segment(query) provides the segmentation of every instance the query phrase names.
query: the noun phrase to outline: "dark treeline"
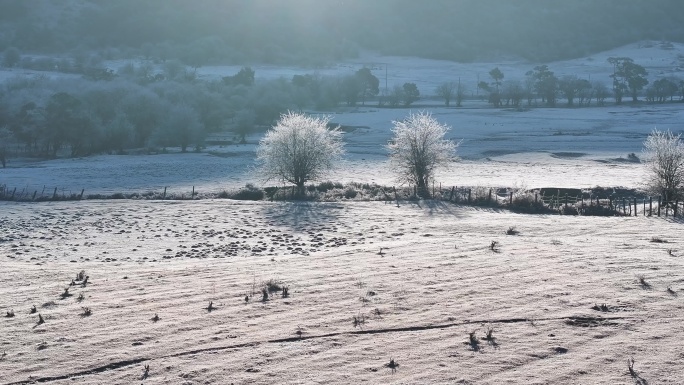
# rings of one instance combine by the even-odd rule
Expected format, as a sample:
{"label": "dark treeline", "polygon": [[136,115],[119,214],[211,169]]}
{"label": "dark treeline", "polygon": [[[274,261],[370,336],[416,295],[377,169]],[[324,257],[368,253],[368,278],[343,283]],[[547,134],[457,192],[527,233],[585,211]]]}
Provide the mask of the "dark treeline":
{"label": "dark treeline", "polygon": [[[603,106],[610,97],[617,104],[622,104],[625,98],[629,98],[632,102],[638,102],[641,95],[649,103],[661,103],[679,101],[684,101],[684,80],[675,76],[662,77],[649,84],[648,71],[629,57],[609,57],[608,62],[614,65],[614,73],[610,75],[608,85],[601,79],[590,81],[577,75],[567,75],[559,77],[546,65],[537,66],[527,72],[523,79],[504,80],[505,75],[498,67],[489,71],[489,81],[481,80],[477,86],[479,93],[488,96],[488,101],[495,107],[537,107],[541,104],[548,107],[555,107],[561,104],[559,100],[565,99],[567,107],[579,107],[592,105]],[[455,98],[457,106],[461,105],[463,91],[460,84],[447,82],[439,86],[434,92],[449,106],[451,100]]]}
{"label": "dark treeline", "polygon": [[318,64],[355,56],[360,49],[371,49],[386,54],[418,56],[461,61],[473,61],[506,55],[541,62],[580,57],[644,39],[684,42],[684,8],[680,0],[515,0],[438,0],[424,1],[402,0],[198,0],[194,1],[178,0],[2,0],[0,4],[0,52],[13,47],[24,53],[72,53],[97,51],[106,59],[140,56],[162,60],[176,58],[191,66],[219,63],[248,64],[258,62],[287,64]]}
{"label": "dark treeline", "polygon": [[[232,133],[234,142],[245,142],[245,136],[259,127],[268,127],[285,111],[312,108],[325,111],[341,104],[345,94],[348,105],[354,105],[377,95],[377,80],[368,69],[359,70],[357,74],[338,77],[323,77],[315,75],[297,75],[292,78],[255,81],[255,72],[246,66],[236,74],[216,81],[203,81],[196,78],[194,71],[174,61],[168,61],[161,71],[150,64],[126,64],[117,73],[99,68],[85,68],[83,76],[63,76],[55,80],[44,76],[30,77],[18,77],[4,82],[0,87],[0,152],[3,158],[9,153],[49,157],[64,156],[80,156],[98,153],[125,153],[130,149],[162,150],[168,147],[180,147],[182,151],[202,148],[206,135],[217,132]],[[369,91],[363,80],[369,77],[375,79],[375,89]]]}
{"label": "dark treeline", "polygon": [[[233,143],[244,142],[246,136],[256,129],[270,127],[285,111],[310,109],[318,111],[328,111],[340,106],[370,105],[388,108],[408,106],[420,99],[420,92],[415,83],[407,82],[385,94],[380,92],[379,81],[369,68],[364,67],[349,75],[323,77],[315,74],[295,75],[290,79],[255,80],[255,71],[245,66],[236,74],[214,81],[197,80],[194,70],[172,59],[160,66],[145,61],[137,65],[129,62],[116,72],[100,67],[74,67],[72,62],[64,63],[61,68],[74,75],[51,79],[45,76],[19,77],[4,82],[0,88],[0,158],[4,167],[7,156],[23,155],[44,157],[79,156],[101,153],[125,153],[132,149],[152,151],[162,151],[168,147],[179,147],[184,152],[190,149],[200,150],[208,134],[219,133],[231,135]],[[570,107],[601,106],[610,103],[622,104],[625,97],[631,102],[644,101],[656,103],[684,101],[684,80],[674,77],[663,77],[649,84],[646,70],[629,57],[609,58],[616,71],[605,80],[597,79],[591,82],[576,75],[557,77],[547,65],[534,66],[522,79],[507,79],[505,74],[496,67],[489,72],[489,79],[480,81],[477,92],[465,88],[461,83],[447,82],[424,92],[443,101],[446,106],[461,107],[464,100],[471,99],[472,104],[482,103],[472,99],[485,98],[495,107]]]}

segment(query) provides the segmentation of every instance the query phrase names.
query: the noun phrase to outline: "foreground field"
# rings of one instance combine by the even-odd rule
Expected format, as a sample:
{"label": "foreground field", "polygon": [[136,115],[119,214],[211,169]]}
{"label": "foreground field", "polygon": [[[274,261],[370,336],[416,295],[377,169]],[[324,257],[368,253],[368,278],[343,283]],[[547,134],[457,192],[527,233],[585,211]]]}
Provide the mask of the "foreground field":
{"label": "foreground field", "polygon": [[[174,202],[105,201],[34,204],[0,204],[0,311],[16,313],[0,319],[0,384],[48,383],[53,384],[230,384],[316,383],[475,384],[680,384],[684,376],[684,354],[680,348],[684,332],[684,255],[681,223],[646,217],[610,218],[523,215],[427,202],[394,205],[372,202],[298,204],[213,201]],[[263,302],[261,290],[270,279],[290,289],[287,298],[277,289]],[[86,284],[69,285],[82,269],[88,277]],[[627,359],[634,357],[635,378],[628,372]],[[487,328],[493,328],[492,339],[485,339]],[[519,234],[505,235],[513,225]]]}

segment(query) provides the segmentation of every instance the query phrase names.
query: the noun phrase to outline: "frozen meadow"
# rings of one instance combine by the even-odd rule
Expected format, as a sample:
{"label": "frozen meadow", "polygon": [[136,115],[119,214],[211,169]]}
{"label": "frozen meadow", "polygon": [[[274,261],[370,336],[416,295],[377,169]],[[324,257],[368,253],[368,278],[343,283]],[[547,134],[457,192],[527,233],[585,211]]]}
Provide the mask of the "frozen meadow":
{"label": "frozen meadow", "polygon": [[[681,219],[645,217],[585,217],[513,214],[507,211],[428,201],[398,202],[245,202],[209,199],[190,201],[87,200],[78,202],[0,203],[0,385],[42,383],[55,384],[357,384],[681,384],[684,374],[681,341],[684,336],[684,252]],[[448,137],[463,141],[457,152],[463,158],[436,178],[442,185],[527,187],[640,187],[645,175],[645,165],[626,161],[628,153],[640,153],[643,141],[653,128],[683,131],[681,104],[515,110],[483,108],[484,102],[466,102],[463,108],[442,108],[437,100],[425,100],[418,106],[452,127]],[[270,186],[253,169],[258,135],[252,135],[246,145],[212,146],[201,153],[109,156],[41,161],[14,159],[0,173],[0,183],[28,191],[105,193],[159,191],[167,187],[171,193],[216,192],[252,184]],[[408,109],[381,109],[370,105],[330,112],[332,122],[355,127],[344,134],[347,156],[330,181],[394,184],[385,148],[393,121],[407,116]],[[497,65],[509,78],[520,77],[535,64],[510,62],[466,64],[407,58],[363,57],[364,63],[387,63],[389,86],[411,80],[428,95],[441,81],[484,76]],[[607,56],[630,56],[654,77],[681,74],[684,46],[675,44],[673,49],[642,43],[581,59],[548,65],[557,74],[589,75],[609,82]],[[310,69],[255,67],[257,78],[311,73]],[[223,76],[238,72],[233,67],[199,68],[200,77]],[[326,71],[355,71],[356,61]]]}

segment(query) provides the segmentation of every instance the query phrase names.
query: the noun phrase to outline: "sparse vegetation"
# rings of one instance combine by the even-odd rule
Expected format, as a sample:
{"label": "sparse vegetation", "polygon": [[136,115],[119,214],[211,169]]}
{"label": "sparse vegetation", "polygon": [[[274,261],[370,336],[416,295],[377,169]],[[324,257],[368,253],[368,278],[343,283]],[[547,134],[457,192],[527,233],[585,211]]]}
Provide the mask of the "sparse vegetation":
{"label": "sparse vegetation", "polygon": [[399,363],[392,358],[391,358],[388,364],[385,364],[386,367],[391,369],[392,373],[395,373],[398,367],[399,367]]}
{"label": "sparse vegetation", "polygon": [[493,327],[488,327],[486,331],[485,340],[489,341],[493,341],[494,339],[493,335],[494,329]]}
{"label": "sparse vegetation", "polygon": [[275,280],[271,279],[265,283],[266,288],[269,293],[278,292],[282,290],[283,290],[283,288],[279,282]]}
{"label": "sparse vegetation", "polygon": [[500,252],[500,248],[499,250],[500,245],[498,241],[491,241],[490,245],[489,246],[489,250],[496,253]]}
{"label": "sparse vegetation", "polygon": [[480,341],[476,335],[476,331],[473,331],[469,333],[468,341],[467,343],[473,351],[478,351],[479,349],[479,345]]}
{"label": "sparse vegetation", "polygon": [[69,287],[68,287],[66,288],[65,288],[64,292],[60,295],[61,299],[65,299],[73,295],[69,293]]}
{"label": "sparse vegetation", "polygon": [[356,316],[353,316],[353,325],[356,329],[356,327],[363,328],[364,325],[366,321],[365,316],[366,315],[360,314]]}
{"label": "sparse vegetation", "polygon": [[92,310],[88,307],[82,307],[81,317],[88,317],[92,315]]}
{"label": "sparse vegetation", "polygon": [[6,312],[5,318],[6,316],[6,318],[10,318],[15,317],[15,315],[14,310],[9,310],[7,311]]}
{"label": "sparse vegetation", "polygon": [[514,227],[509,227],[506,231],[506,235],[518,235],[519,233],[519,231]]}
{"label": "sparse vegetation", "polygon": [[647,289],[651,288],[651,286],[647,281],[644,275],[642,274],[637,274],[636,277],[638,281],[642,288]]}

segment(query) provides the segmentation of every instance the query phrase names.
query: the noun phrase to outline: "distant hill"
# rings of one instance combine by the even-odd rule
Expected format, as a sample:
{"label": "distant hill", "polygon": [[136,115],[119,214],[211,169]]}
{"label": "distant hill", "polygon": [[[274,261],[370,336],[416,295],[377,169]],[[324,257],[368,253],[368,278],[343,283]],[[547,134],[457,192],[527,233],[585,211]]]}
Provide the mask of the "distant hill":
{"label": "distant hill", "polygon": [[317,64],[356,56],[364,48],[384,54],[455,60],[465,62],[497,57],[523,58],[531,61],[551,61],[579,57],[645,39],[684,42],[684,6],[681,0],[433,0],[425,1],[403,0],[65,0],[1,0],[0,5],[0,51],[16,46],[22,53],[71,54],[96,51],[106,58],[120,58],[140,55],[160,59],[177,58],[191,65],[261,63],[297,64]]}

